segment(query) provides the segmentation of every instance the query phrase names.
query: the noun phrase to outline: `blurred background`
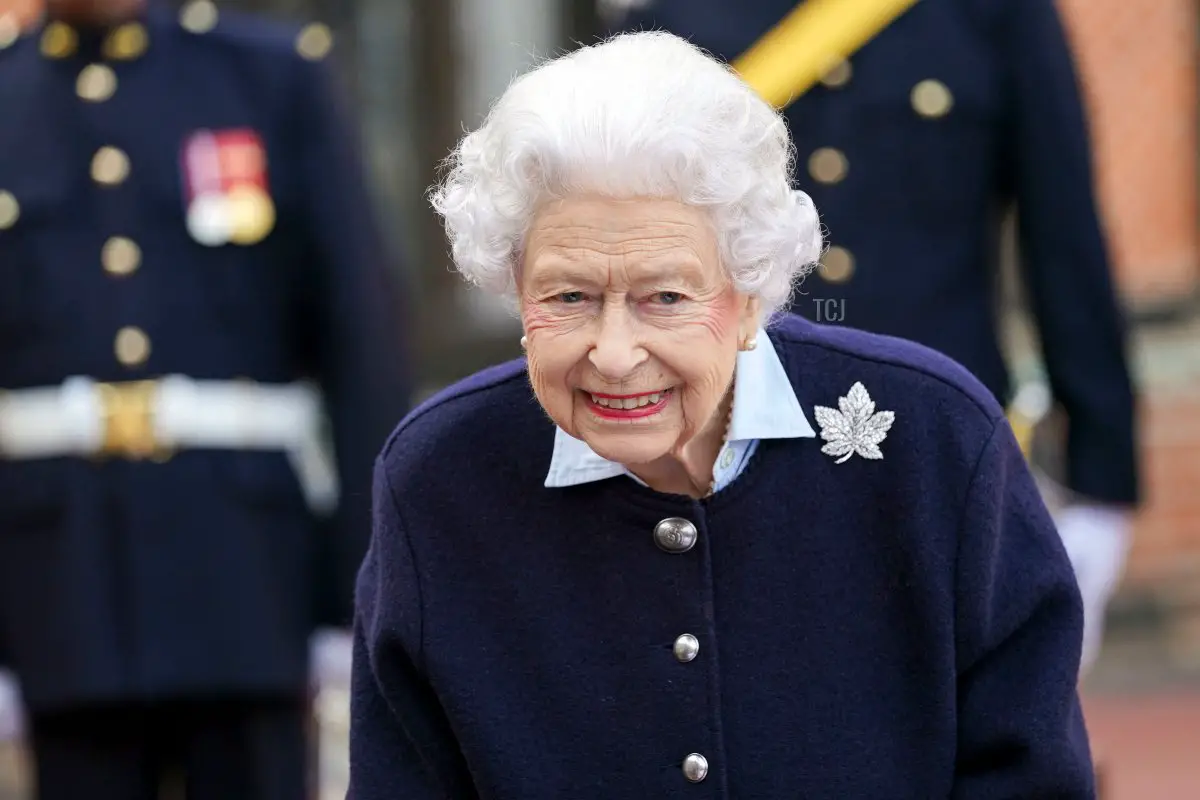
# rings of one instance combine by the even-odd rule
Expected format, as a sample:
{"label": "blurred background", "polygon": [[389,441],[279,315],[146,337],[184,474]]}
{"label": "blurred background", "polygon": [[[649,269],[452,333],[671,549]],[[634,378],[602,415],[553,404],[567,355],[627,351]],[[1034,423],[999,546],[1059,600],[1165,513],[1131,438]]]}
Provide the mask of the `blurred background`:
{"label": "blurred background", "polygon": [[[1140,392],[1147,503],[1139,515],[1130,562],[1121,589],[1112,604],[1104,651],[1084,690],[1095,747],[1105,766],[1108,800],[1186,800],[1200,797],[1200,279],[1198,187],[1197,4],[1194,0],[1059,0],[1083,80],[1094,142],[1099,195],[1121,290],[1132,324],[1134,365]],[[589,41],[601,30],[603,5],[590,0],[223,0],[216,5],[329,26],[336,36],[333,55],[360,117],[369,163],[369,177],[411,295],[420,394],[426,394],[485,365],[517,355],[519,326],[509,312],[468,289],[450,268],[442,233],[423,198],[442,160],[466,126],[473,128],[512,76],[540,58]],[[346,697],[334,687],[321,695],[322,783],[327,798],[344,797]],[[1004,304],[1011,370],[1023,383],[1041,380],[1033,330],[1027,323],[1020,287],[1012,280]],[[0,800],[23,799],[20,741],[0,745]],[[1044,470],[1054,471],[1057,421],[1052,413],[1039,423],[1035,456]],[[0,0],[0,13],[36,14],[36,0]]]}

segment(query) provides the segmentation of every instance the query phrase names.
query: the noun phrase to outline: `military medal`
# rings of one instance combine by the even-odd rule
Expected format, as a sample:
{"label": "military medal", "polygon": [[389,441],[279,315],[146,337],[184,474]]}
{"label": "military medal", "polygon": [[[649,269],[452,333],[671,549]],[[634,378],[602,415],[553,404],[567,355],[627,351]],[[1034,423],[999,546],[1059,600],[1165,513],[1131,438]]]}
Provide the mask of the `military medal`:
{"label": "military medal", "polygon": [[219,153],[215,136],[210,131],[200,131],[189,138],[184,148],[184,188],[187,202],[186,225],[189,233],[196,242],[214,248],[230,241],[231,226],[228,205],[222,188]]}
{"label": "military medal", "polygon": [[273,230],[276,218],[275,206],[268,191],[265,150],[258,135],[246,128],[223,131],[199,131],[185,145],[184,158],[187,201],[187,225],[190,235],[198,242],[207,246],[218,246],[226,244],[252,245],[261,241]]}
{"label": "military medal", "polygon": [[230,239],[229,231],[231,227],[229,209],[225,198],[218,193],[206,193],[196,197],[189,206],[187,217],[187,225],[189,232],[196,241],[203,245],[213,247],[227,243]]}
{"label": "military medal", "polygon": [[259,242],[269,234],[275,223],[275,207],[268,192],[266,154],[260,138],[251,130],[243,129],[219,132],[217,136],[223,182],[229,209],[231,226],[230,239],[234,244],[249,245]]}
{"label": "military medal", "polygon": [[262,240],[274,226],[275,215],[273,203],[265,191],[251,185],[243,185],[232,188],[227,196],[232,228],[230,238],[236,244],[252,244]]}

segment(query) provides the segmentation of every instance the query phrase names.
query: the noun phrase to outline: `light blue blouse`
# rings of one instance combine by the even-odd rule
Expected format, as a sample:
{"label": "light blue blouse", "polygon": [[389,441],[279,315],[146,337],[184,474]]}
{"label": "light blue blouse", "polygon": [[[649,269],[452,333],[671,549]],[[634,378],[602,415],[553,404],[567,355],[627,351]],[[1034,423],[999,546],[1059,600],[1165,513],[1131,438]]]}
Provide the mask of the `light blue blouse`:
{"label": "light blue blouse", "polygon": [[[777,353],[765,331],[761,329],[757,333],[758,348],[739,352],[736,360],[731,424],[727,441],[719,452],[714,465],[714,493],[730,485],[744,470],[762,439],[811,438],[817,435],[805,416]],[[553,453],[544,485],[551,488],[571,486],[624,475],[643,483],[623,466],[599,456],[585,443],[568,435],[561,428],[556,431]]]}

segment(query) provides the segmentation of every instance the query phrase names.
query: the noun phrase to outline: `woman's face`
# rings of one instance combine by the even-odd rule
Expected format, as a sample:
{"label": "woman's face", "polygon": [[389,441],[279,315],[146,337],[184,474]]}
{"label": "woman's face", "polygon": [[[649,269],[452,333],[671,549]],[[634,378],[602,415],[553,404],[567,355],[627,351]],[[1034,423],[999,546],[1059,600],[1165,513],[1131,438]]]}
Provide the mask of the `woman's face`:
{"label": "woman's face", "polygon": [[703,211],[669,200],[615,200],[581,197],[550,202],[534,217],[520,269],[521,308],[531,382],[539,402],[559,428],[588,444],[601,457],[626,465],[648,464],[666,456],[679,457],[686,445],[698,436],[724,433],[725,396],[731,384],[739,343],[753,336],[759,324],[758,301],[734,290],[720,262],[717,240]]}

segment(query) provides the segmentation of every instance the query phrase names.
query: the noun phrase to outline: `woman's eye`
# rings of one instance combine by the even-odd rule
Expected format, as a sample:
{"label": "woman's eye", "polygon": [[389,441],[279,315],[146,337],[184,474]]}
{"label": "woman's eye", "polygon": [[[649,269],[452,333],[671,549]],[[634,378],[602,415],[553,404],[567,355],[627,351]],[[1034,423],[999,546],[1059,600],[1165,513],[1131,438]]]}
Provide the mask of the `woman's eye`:
{"label": "woman's eye", "polygon": [[561,292],[558,296],[559,301],[568,304],[575,304],[584,301],[584,294],[580,291]]}
{"label": "woman's eye", "polygon": [[655,297],[660,304],[667,305],[672,305],[677,303],[683,299],[682,293],[676,292],[671,292],[660,292],[655,295]]}

